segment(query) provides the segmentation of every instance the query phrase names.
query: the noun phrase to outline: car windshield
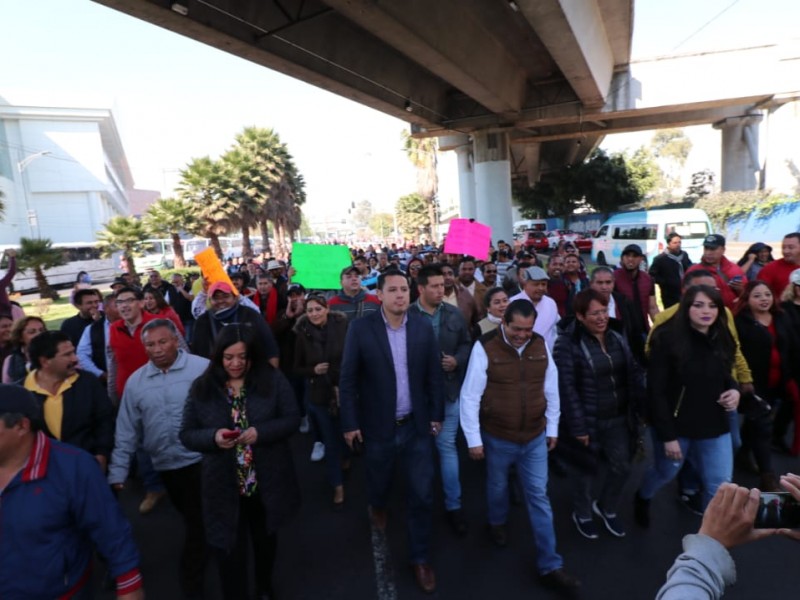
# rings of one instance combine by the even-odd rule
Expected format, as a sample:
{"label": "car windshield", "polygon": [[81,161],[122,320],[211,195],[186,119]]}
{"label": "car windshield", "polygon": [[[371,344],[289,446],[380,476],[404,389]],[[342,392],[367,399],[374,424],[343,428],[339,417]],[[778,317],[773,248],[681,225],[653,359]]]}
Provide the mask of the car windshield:
{"label": "car windshield", "polygon": [[682,239],[686,240],[697,239],[703,239],[710,233],[708,223],[704,221],[686,221],[682,222],[667,223],[665,226],[665,236],[673,232],[678,233]]}

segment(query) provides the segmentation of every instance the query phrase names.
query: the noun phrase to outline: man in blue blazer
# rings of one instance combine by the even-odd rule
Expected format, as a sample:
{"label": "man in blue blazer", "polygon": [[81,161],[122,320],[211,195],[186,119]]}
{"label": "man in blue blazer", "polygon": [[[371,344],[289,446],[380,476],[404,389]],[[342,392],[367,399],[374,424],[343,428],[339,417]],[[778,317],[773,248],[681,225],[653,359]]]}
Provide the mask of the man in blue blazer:
{"label": "man in blue blazer", "polygon": [[385,531],[386,512],[396,459],[402,465],[407,489],[409,545],[410,561],[418,584],[425,592],[432,593],[436,588],[435,575],[429,563],[428,554],[432,525],[433,484],[435,471],[432,438],[440,432],[444,416],[443,397],[443,381],[439,348],[432,325],[422,316],[409,312],[410,292],[408,278],[398,270],[389,270],[378,277],[378,296],[383,305],[380,310],[353,321],[348,330],[340,376],[340,417],[346,442],[351,448],[356,441],[364,444],[368,493],[373,527]]}

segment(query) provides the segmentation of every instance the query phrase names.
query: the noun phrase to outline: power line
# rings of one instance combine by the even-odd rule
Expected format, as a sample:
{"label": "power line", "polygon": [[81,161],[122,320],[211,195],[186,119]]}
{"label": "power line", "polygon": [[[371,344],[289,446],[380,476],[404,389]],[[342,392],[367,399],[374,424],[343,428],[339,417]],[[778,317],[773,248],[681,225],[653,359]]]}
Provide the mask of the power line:
{"label": "power line", "polygon": [[676,51],[679,48],[687,42],[694,37],[738,3],[741,0],[734,0],[729,5],[705,23],[695,31],[673,48],[672,47],[672,52]]}

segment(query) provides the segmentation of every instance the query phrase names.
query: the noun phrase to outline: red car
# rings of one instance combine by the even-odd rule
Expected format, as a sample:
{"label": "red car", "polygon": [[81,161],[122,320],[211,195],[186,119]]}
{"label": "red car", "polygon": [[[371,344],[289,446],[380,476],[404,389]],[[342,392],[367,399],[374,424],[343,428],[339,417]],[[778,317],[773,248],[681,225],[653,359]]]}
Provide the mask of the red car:
{"label": "red car", "polygon": [[532,248],[537,252],[547,251],[549,248],[549,242],[547,236],[544,232],[535,230],[527,230],[524,235],[525,235],[523,243],[525,249],[528,250]]}
{"label": "red car", "polygon": [[579,252],[591,252],[593,245],[592,237],[588,234],[583,234],[573,241],[577,248]]}

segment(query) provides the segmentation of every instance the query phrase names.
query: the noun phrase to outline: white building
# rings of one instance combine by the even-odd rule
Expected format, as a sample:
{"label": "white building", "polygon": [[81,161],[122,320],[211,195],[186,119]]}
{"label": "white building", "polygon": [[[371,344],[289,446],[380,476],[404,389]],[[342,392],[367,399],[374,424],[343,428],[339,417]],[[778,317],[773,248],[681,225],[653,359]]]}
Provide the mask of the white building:
{"label": "white building", "polygon": [[4,194],[5,214],[0,221],[0,245],[17,244],[20,237],[42,237],[57,242],[94,241],[97,233],[112,216],[129,214],[129,194],[134,184],[112,113],[109,109],[85,108],[65,108],[10,105],[0,97],[0,189]]}

